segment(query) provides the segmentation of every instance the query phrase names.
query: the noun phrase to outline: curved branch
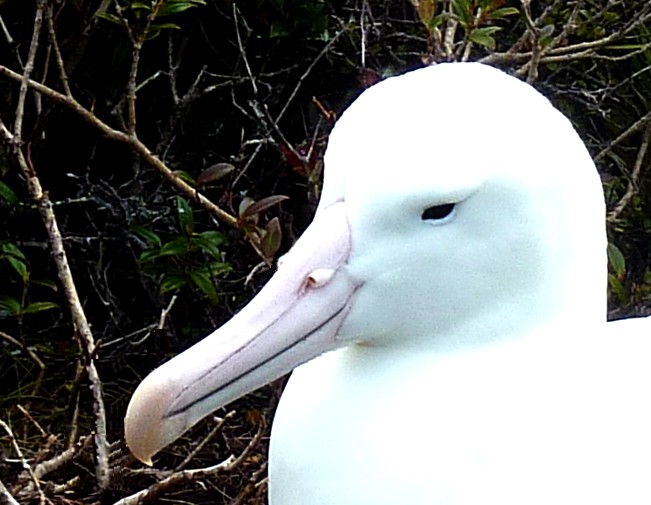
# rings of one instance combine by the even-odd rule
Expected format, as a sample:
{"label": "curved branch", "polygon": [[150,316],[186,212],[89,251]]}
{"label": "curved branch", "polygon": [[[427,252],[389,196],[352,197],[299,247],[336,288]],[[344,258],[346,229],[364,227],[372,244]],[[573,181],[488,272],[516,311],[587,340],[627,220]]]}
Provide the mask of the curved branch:
{"label": "curved branch", "polygon": [[[45,85],[31,79],[26,79],[26,85],[39,93],[48,97],[72,110],[98,130],[107,138],[129,145],[131,149],[161,173],[161,175],[183,195],[199,204],[218,220],[235,228],[239,226],[236,218],[216,205],[206,197],[174,174],[172,170],[154,154],[136,137],[110,127],[82,105],[75,99],[60,93]],[[0,74],[19,82],[23,81],[23,76],[0,64]]]}

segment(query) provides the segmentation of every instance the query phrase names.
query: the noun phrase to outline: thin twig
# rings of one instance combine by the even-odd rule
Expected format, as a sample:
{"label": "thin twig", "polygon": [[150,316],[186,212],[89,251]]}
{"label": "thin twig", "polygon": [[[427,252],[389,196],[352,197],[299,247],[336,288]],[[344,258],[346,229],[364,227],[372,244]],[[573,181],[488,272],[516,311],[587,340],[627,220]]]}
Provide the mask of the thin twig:
{"label": "thin twig", "polygon": [[64,451],[47,460],[35,465],[33,472],[37,479],[41,479],[50,473],[55,471],[71,461],[87,447],[92,439],[91,437],[87,436],[81,438],[78,442]]}
{"label": "thin twig", "polygon": [[167,477],[145,489],[117,501],[112,505],[139,505],[152,500],[165,491],[180,483],[185,483],[195,481],[201,478],[212,476],[225,472],[231,471],[235,466],[236,458],[231,455],[225,460],[213,466],[198,469],[184,470],[173,473]]}
{"label": "thin twig", "polygon": [[12,345],[16,346],[22,352],[37,366],[42,373],[45,369],[45,365],[38,355],[27,346],[7,333],[0,331],[0,338],[4,340]]}
{"label": "thin twig", "polygon": [[59,74],[59,80],[61,81],[64,91],[67,96],[71,97],[72,95],[69,85],[64,63],[57,40],[53,19],[52,10],[54,9],[50,5],[46,11],[46,17],[48,33],[50,44],[54,51],[56,63]]}
{"label": "thin twig", "polygon": [[19,505],[19,504],[0,479],[0,502],[4,505]]}
{"label": "thin twig", "polygon": [[210,442],[215,435],[221,431],[226,422],[235,416],[236,411],[229,411],[224,417],[220,418],[217,424],[213,428],[208,435],[204,437],[201,441],[175,469],[175,471],[179,471],[186,467],[191,460]]}
{"label": "thin twig", "polygon": [[18,404],[17,403],[17,408],[34,426],[40,433],[43,438],[47,437],[47,433],[43,428],[33,417],[22,405]]}
{"label": "thin twig", "polygon": [[594,158],[594,162],[597,163],[601,162],[612,149],[633,134],[637,132],[647,125],[651,120],[651,110],[641,118],[640,118],[608,144],[608,146],[601,150]]}
{"label": "thin twig", "polygon": [[139,505],[153,499],[168,489],[180,483],[192,482],[202,478],[233,471],[241,465],[248,458],[249,454],[260,442],[266,430],[266,425],[262,419],[255,435],[247,445],[237,457],[231,455],[223,461],[215,465],[205,468],[176,471],[162,480],[141,491],[117,501],[112,505]]}
{"label": "thin twig", "polygon": [[[60,93],[36,81],[30,79],[26,83],[36,91],[70,108],[108,138],[126,144],[146,161],[160,172],[162,176],[182,194],[188,198],[200,204],[208,212],[220,221],[235,228],[239,226],[236,218],[216,205],[202,194],[183,181],[139,140],[120,131],[112,128],[98,118],[73,98]],[[21,82],[22,76],[7,67],[0,65],[0,74]]]}
{"label": "thin twig", "polygon": [[316,65],[330,50],[339,37],[345,33],[350,29],[350,25],[347,24],[338,31],[333,36],[312,61],[308,67],[300,77],[297,83],[282,109],[275,119],[275,123],[279,122],[287,111],[289,106],[298,92],[301,86]]}
{"label": "thin twig", "polygon": [[259,488],[263,484],[267,482],[267,477],[259,478],[265,474],[269,463],[265,461],[251,476],[247,484],[234,499],[229,502],[229,505],[242,505],[248,496]]}
{"label": "thin twig", "polygon": [[257,85],[247,58],[246,57],[246,53],[244,50],[242,41],[239,29],[239,23],[237,14],[238,10],[235,2],[233,2],[233,16],[237,42],[240,53],[242,55],[244,64],[254,93],[256,95],[258,95],[258,90]]}
{"label": "thin twig", "polygon": [[31,42],[26,64],[20,79],[21,84],[16,109],[16,117],[14,125],[14,135],[16,144],[22,143],[22,125],[24,114],[26,94],[29,88],[29,82],[34,66],[43,19],[43,14],[48,0],[38,0],[34,22]]}
{"label": "thin twig", "polygon": [[637,192],[639,179],[644,160],[651,140],[651,123],[647,123],[642,142],[638,151],[635,163],[629,179],[625,193],[612,210],[607,214],[607,222],[611,223],[617,220],[622,211],[628,206],[633,197]]}
{"label": "thin twig", "polygon": [[530,6],[530,0],[521,0],[522,9],[528,29],[532,49],[531,54],[531,59],[527,64],[528,68],[526,81],[531,84],[537,80],[538,76],[538,71],[541,55],[540,30],[536,25],[532,17]]}
{"label": "thin twig", "polygon": [[11,428],[4,421],[0,420],[0,427],[2,427],[9,437],[11,444],[23,468],[33,483],[34,488],[39,494],[41,504],[48,501],[44,494],[39,481],[23,454]]}
{"label": "thin twig", "polygon": [[[108,489],[110,476],[108,468],[108,457],[106,431],[106,414],[103,399],[102,387],[93,356],[95,348],[95,342],[78,295],[69,265],[58,223],[48,196],[43,190],[39,179],[28,155],[26,156],[20,143],[21,131],[17,128],[22,126],[22,119],[24,112],[24,99],[21,107],[17,107],[15,129],[13,135],[0,121],[0,132],[7,142],[14,147],[14,152],[18,165],[23,173],[30,196],[37,206],[45,227],[59,278],[68,302],[78,342],[85,355],[87,372],[93,397],[93,408],[95,416],[95,425],[96,475],[99,489]],[[28,58],[28,63],[21,79],[21,90],[30,86],[32,82],[26,74],[33,63],[38,45],[38,37],[33,35]],[[34,26],[35,32],[41,28],[43,11],[47,0],[40,0],[36,8],[42,12],[37,14]],[[74,101],[71,97],[52,91],[68,100]]]}

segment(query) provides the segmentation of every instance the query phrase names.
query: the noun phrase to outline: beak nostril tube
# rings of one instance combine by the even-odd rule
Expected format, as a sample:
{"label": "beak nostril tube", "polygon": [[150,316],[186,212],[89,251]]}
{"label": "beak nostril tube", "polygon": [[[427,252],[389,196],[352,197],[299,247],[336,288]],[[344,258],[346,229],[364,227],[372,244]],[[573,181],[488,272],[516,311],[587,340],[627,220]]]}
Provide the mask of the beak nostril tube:
{"label": "beak nostril tube", "polygon": [[331,280],[335,273],[335,269],[327,269],[323,268],[321,269],[317,269],[313,271],[307,276],[306,281],[306,286],[312,288],[319,288],[327,284]]}

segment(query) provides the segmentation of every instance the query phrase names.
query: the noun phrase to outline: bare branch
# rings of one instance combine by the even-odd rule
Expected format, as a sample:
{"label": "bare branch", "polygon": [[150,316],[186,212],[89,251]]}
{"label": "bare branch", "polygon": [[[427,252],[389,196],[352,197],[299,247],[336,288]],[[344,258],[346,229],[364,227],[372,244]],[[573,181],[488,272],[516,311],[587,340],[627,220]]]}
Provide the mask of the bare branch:
{"label": "bare branch", "polygon": [[236,459],[232,454],[225,460],[215,465],[209,467],[175,472],[162,480],[136,493],[117,501],[112,505],[139,505],[151,501],[162,493],[176,485],[195,481],[201,478],[207,477],[232,470],[235,465]]}
{"label": "bare branch", "polygon": [[538,76],[538,68],[540,63],[541,53],[540,30],[536,25],[531,15],[530,2],[532,0],[521,0],[522,9],[528,29],[532,49],[531,54],[531,59],[527,64],[528,68],[527,79],[528,84],[536,81]]}
{"label": "bare branch", "polygon": [[19,504],[0,479],[0,502],[3,505],[19,505]]}
{"label": "bare branch", "polygon": [[616,146],[633,134],[637,132],[651,122],[651,110],[649,112],[639,119],[623,132],[608,144],[608,146],[598,153],[594,158],[595,163],[601,162],[610,151]]}
{"label": "bare branch", "polygon": [[25,457],[23,455],[22,451],[19,446],[12,430],[3,420],[0,420],[0,426],[7,434],[9,438],[16,455],[19,459],[24,470],[27,473],[39,495],[41,504],[47,502],[47,500],[41,488],[39,481]]}
{"label": "bare branch", "polygon": [[[26,157],[21,145],[22,131],[22,122],[26,94],[31,82],[30,75],[35,61],[44,10],[47,5],[47,0],[38,0],[31,45],[24,71],[20,77],[21,87],[16,114],[15,129],[12,135],[2,122],[1,132],[6,141],[13,146],[17,162],[26,180],[28,190],[40,213],[49,239],[53,258],[57,268],[59,279],[64,289],[71,313],[80,347],[86,351],[86,366],[92,392],[96,426],[96,470],[99,489],[106,489],[109,484],[108,459],[106,435],[106,418],[100,381],[91,352],[95,347],[94,339],[77,294],[53,208],[48,196],[43,191],[35,170],[29,158],[29,153]],[[38,493],[43,496],[37,479],[33,478]]]}
{"label": "bare branch", "polygon": [[0,338],[4,340],[10,344],[19,348],[39,369],[41,376],[46,367],[43,362],[36,353],[26,346],[21,342],[10,335],[0,330]]}
{"label": "bare branch", "polygon": [[[40,93],[70,108],[109,139],[118,141],[128,145],[148,163],[158,170],[164,178],[182,194],[188,198],[199,203],[207,211],[220,221],[232,227],[238,227],[237,219],[216,205],[203,195],[174,174],[172,170],[168,167],[141,142],[136,138],[118,130],[113,129],[84,107],[73,98],[60,93],[36,81],[29,79],[27,85]],[[23,80],[21,75],[4,66],[0,65],[0,74],[18,81]]]}
{"label": "bare branch", "polygon": [[607,214],[607,221],[610,223],[616,221],[621,213],[628,205],[637,192],[638,188],[638,183],[642,167],[651,139],[651,123],[647,123],[642,142],[639,148],[634,166],[629,179],[625,193],[612,210]]}
{"label": "bare branch", "polygon": [[20,78],[21,83],[16,111],[16,117],[14,125],[14,135],[16,144],[22,143],[22,125],[24,113],[26,95],[29,88],[29,79],[33,70],[43,19],[43,14],[48,0],[38,0],[34,22],[34,25],[27,62]]}
{"label": "bare branch", "polygon": [[55,31],[52,12],[52,6],[50,5],[46,11],[46,17],[49,40],[52,48],[53,48],[59,74],[59,78],[62,84],[64,91],[67,96],[71,97],[72,95],[69,85],[64,63],[60,51]]}
{"label": "bare branch", "polygon": [[87,447],[92,439],[93,438],[87,436],[81,438],[78,442],[64,451],[47,460],[39,463],[34,467],[33,472],[37,479],[41,479],[50,473],[55,471],[71,461]]}
{"label": "bare branch", "polygon": [[186,467],[191,460],[213,439],[215,435],[221,431],[226,422],[233,418],[237,412],[234,411],[230,411],[222,418],[218,422],[213,428],[208,435],[205,436],[201,441],[175,469],[175,471],[179,471]]}
{"label": "bare branch", "polygon": [[154,484],[148,488],[116,502],[112,505],[138,505],[149,501],[156,497],[168,489],[181,483],[185,483],[195,481],[202,478],[232,471],[239,467],[248,457],[249,453],[259,444],[266,430],[265,420],[261,420],[256,434],[237,457],[232,455],[223,461],[215,465],[209,467],[197,469],[176,471],[162,480]]}
{"label": "bare branch", "polygon": [[331,49],[334,44],[339,38],[342,35],[350,29],[350,25],[346,24],[338,31],[334,35],[312,61],[308,67],[300,77],[296,85],[285,104],[278,115],[275,119],[275,123],[279,122],[287,111],[290,104],[293,100],[298,92],[302,84],[312,71],[316,65]]}

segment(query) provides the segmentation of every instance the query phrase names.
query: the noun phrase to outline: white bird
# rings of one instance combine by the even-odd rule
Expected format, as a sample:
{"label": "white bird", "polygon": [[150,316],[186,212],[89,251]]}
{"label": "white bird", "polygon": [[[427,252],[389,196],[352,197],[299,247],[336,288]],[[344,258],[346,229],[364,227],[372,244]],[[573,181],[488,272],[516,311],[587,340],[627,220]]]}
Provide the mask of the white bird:
{"label": "white bird", "polygon": [[301,365],[292,376],[281,399],[272,429],[269,484],[271,505],[607,505],[651,504],[651,366],[650,319],[606,324],[606,240],[601,182],[586,148],[568,120],[531,86],[483,64],[434,65],[383,81],[363,93],[343,115],[332,131],[326,154],[324,192],[313,223],[280,262],[277,273],[244,309],[216,332],[151,373],[138,388],[128,408],[125,424],[127,442],[135,455],[145,462],[211,411]]}

